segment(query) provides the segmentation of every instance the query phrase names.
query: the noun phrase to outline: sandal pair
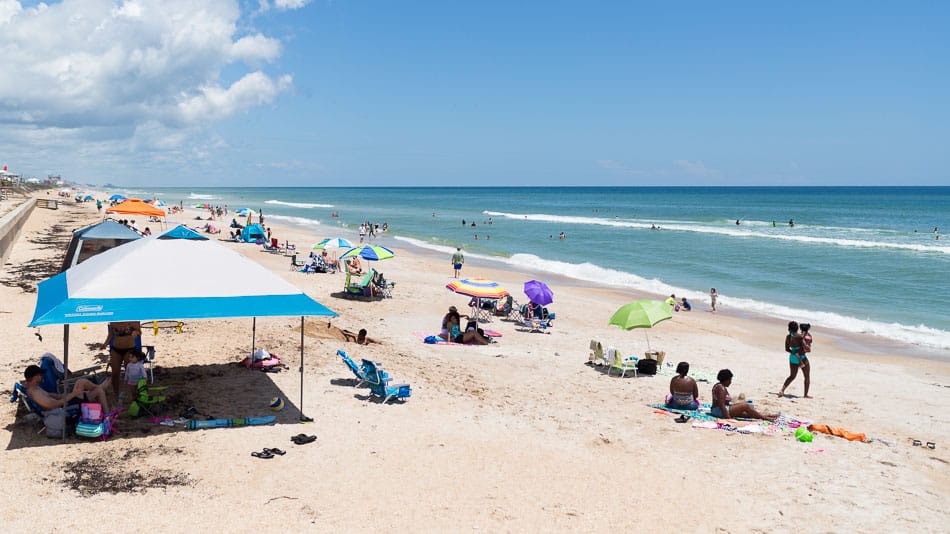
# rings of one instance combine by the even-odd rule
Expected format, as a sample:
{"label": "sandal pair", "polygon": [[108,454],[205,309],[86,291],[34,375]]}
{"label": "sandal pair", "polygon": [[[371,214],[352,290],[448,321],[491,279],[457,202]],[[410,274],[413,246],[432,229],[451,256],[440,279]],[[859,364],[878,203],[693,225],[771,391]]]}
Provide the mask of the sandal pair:
{"label": "sandal pair", "polygon": [[268,459],[273,458],[276,454],[281,456],[287,453],[281,449],[275,448],[264,448],[261,452],[256,451],[251,453],[251,456],[258,458],[264,459]]}
{"label": "sandal pair", "polygon": [[292,437],[291,441],[298,445],[302,445],[311,443],[317,440],[317,435],[311,435],[299,434]]}

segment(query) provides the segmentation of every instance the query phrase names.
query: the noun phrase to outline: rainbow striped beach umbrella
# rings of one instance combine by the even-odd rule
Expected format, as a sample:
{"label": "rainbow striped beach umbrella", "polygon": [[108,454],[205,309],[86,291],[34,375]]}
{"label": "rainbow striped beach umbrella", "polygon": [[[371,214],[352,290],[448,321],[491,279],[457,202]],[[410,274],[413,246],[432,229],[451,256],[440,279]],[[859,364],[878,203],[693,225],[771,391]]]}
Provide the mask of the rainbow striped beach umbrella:
{"label": "rainbow striped beach umbrella", "polygon": [[456,293],[481,299],[497,299],[509,295],[509,292],[502,287],[499,283],[491,280],[479,278],[463,279],[455,280],[447,284],[446,288]]}

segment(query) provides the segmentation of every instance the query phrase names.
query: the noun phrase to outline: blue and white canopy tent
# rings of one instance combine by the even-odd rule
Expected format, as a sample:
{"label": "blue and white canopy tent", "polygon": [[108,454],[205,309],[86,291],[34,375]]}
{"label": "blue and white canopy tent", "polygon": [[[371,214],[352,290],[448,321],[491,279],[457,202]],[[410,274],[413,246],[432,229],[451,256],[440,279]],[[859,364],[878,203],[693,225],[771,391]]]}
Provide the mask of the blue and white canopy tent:
{"label": "blue and white canopy tent", "polygon": [[[95,256],[39,284],[37,302],[30,326],[121,321],[255,317],[264,316],[301,316],[300,416],[303,420],[304,316],[333,316],[337,314],[305,294],[299,289],[259,264],[183,226],[179,226],[162,234],[144,238],[124,244]],[[64,362],[68,367],[68,329],[64,336]]]}

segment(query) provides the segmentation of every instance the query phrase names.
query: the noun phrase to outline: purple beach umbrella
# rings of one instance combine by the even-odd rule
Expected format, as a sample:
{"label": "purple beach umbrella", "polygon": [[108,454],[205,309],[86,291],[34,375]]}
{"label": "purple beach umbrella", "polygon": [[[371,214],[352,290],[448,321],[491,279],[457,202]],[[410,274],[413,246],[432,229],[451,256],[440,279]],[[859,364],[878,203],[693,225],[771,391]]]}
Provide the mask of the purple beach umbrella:
{"label": "purple beach umbrella", "polygon": [[530,280],[524,283],[524,293],[533,303],[542,306],[547,306],[553,302],[553,291],[543,282],[536,280]]}

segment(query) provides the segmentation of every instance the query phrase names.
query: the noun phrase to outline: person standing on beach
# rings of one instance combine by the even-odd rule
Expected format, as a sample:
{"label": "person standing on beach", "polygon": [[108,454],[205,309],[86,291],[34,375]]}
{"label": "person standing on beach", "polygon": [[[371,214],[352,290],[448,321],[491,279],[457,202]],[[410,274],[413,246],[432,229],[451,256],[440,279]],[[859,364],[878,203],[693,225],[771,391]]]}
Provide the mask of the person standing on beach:
{"label": "person standing on beach", "polygon": [[805,341],[799,331],[799,324],[794,321],[790,321],[788,325],[788,333],[785,342],[785,349],[789,356],[789,369],[790,373],[783,385],[779,393],[779,397],[784,397],[786,388],[796,379],[799,368],[801,368],[804,379],[804,398],[810,398],[808,394],[810,383],[810,365],[804,349]]}
{"label": "person standing on beach", "polygon": [[716,288],[711,288],[709,294],[710,296],[712,312],[716,312],[717,308],[717,304],[718,294]]}
{"label": "person standing on beach", "polygon": [[459,246],[456,251],[452,256],[451,259],[454,269],[454,277],[459,278],[461,268],[464,262],[464,256]]}

